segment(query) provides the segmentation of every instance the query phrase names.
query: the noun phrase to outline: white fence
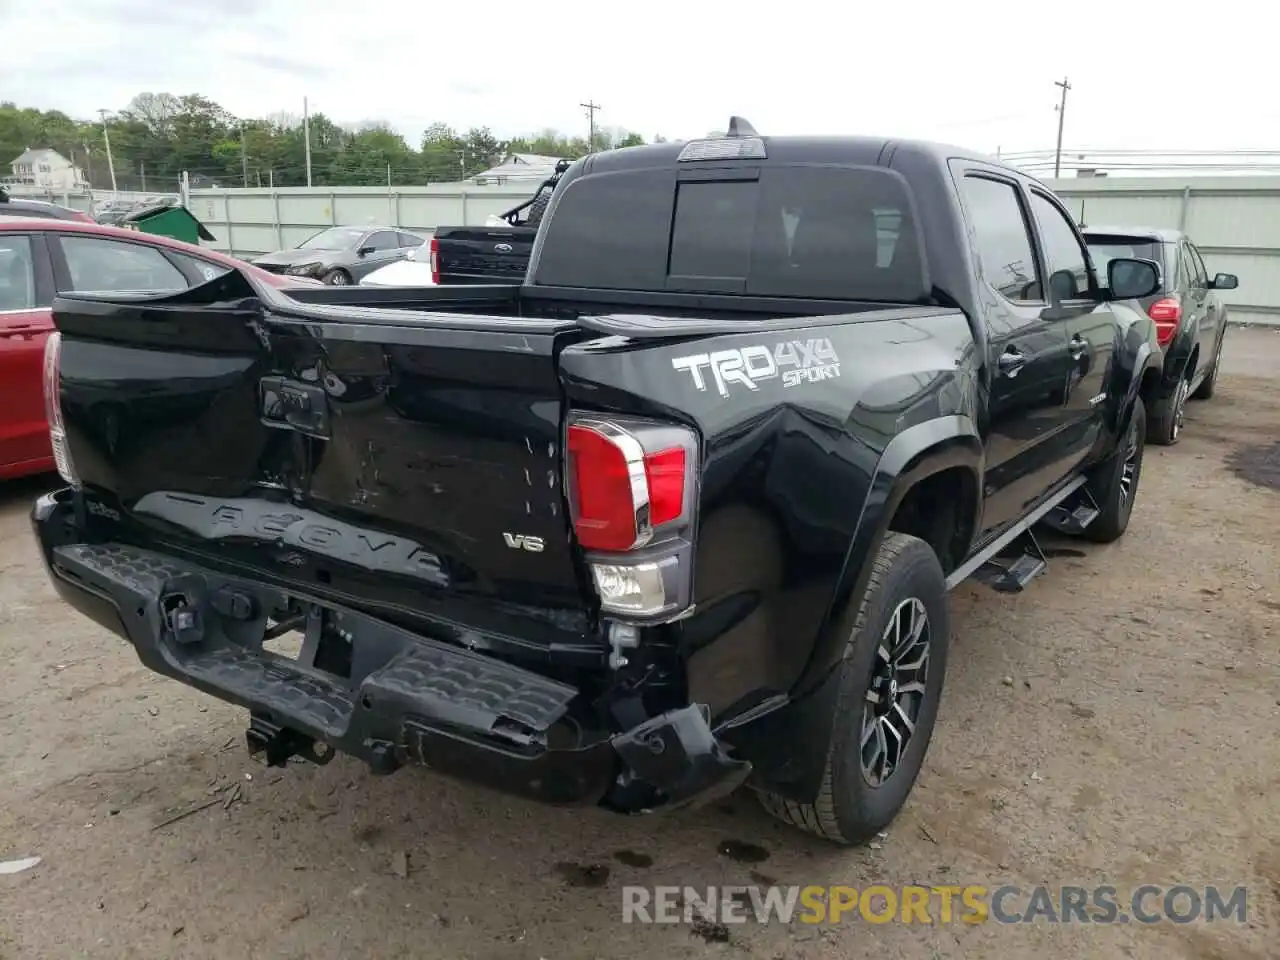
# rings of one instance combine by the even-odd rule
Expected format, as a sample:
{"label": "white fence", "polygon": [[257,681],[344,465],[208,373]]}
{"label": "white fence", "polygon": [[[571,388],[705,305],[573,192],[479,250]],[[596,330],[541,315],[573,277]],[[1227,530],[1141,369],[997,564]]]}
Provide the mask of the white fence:
{"label": "white fence", "polygon": [[[1047,181],[1082,222],[1091,225],[1152,226],[1184,229],[1203,253],[1210,272],[1229,272],[1239,275],[1239,289],[1223,293],[1236,322],[1280,325],[1280,176],[1081,178]],[[433,186],[382,188],[363,187],[191,190],[190,207],[217,238],[210,246],[245,258],[296,245],[310,235],[331,225],[393,225],[427,235],[440,225],[475,225],[528,199],[535,185],[481,186],[469,184],[442,184]],[[70,195],[47,198],[83,209],[111,194]]]}
{"label": "white fence", "polygon": [[367,187],[190,190],[190,209],[218,239],[209,245],[243,258],[292,247],[318,231],[333,225],[389,225],[428,235],[441,225],[478,225],[490,215],[501,213],[529,199],[537,184],[500,187],[451,184],[421,187],[375,188]]}

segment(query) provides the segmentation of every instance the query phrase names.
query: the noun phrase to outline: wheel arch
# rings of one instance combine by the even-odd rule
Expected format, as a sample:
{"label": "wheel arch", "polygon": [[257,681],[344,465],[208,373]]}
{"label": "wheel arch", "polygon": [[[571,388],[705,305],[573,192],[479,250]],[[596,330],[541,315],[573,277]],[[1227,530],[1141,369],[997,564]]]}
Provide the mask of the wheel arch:
{"label": "wheel arch", "polygon": [[[975,422],[966,415],[951,415],[928,420],[913,426],[894,437],[885,448],[877,464],[814,650],[791,693],[798,698],[817,686],[840,658],[850,618],[855,614],[870,573],[870,562],[886,534],[894,527],[901,507],[936,477],[951,475],[965,478],[967,503],[957,506],[957,525],[972,539],[980,517],[984,460],[982,443]],[[949,558],[953,564],[959,562],[967,551],[967,542],[960,551],[962,555]]]}
{"label": "wheel arch", "polygon": [[1137,398],[1142,397],[1149,407],[1159,390],[1163,379],[1164,354],[1158,350],[1153,350],[1149,344],[1144,343],[1138,347],[1133,366],[1133,373],[1116,411],[1113,434],[1117,438],[1121,437],[1128,426]]}
{"label": "wheel arch", "polygon": [[[885,537],[895,528],[900,508],[931,479],[951,475],[969,477],[971,501],[966,504],[967,523],[975,532],[980,518],[984,462],[982,443],[975,423],[969,416],[953,415],[923,421],[895,436],[885,448],[878,461],[838,579],[807,664],[794,683],[784,706],[728,732],[726,738],[756,762],[756,787],[798,801],[809,802],[820,784],[834,714],[840,671],[835,669],[841,660],[870,579],[874,559]],[[779,744],[791,745],[779,752]]]}

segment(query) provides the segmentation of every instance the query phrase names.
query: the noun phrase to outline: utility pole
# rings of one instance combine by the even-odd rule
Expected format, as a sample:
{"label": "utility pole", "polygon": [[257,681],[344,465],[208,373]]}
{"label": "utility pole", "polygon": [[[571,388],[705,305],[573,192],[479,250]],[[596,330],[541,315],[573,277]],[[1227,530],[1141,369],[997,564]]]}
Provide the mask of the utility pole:
{"label": "utility pole", "polygon": [[589,102],[579,104],[586,111],[589,122],[589,129],[588,152],[595,152],[595,146],[596,127],[595,118],[596,112],[601,109],[601,105],[589,100]]}
{"label": "utility pole", "polygon": [[240,136],[242,151],[242,186],[247,188],[248,184],[247,148],[244,124],[243,119],[240,123]]}
{"label": "utility pole", "polygon": [[305,151],[306,181],[308,187],[312,187],[311,149],[309,131],[309,115],[308,100],[304,96],[304,129]]}
{"label": "utility pole", "polygon": [[1060,175],[1060,170],[1066,101],[1067,93],[1071,88],[1068,78],[1064,77],[1064,81],[1054,81],[1055,85],[1061,88],[1061,99],[1057,109],[1059,116],[1055,157],[1054,176],[1056,180]]}
{"label": "utility pole", "polygon": [[112,155],[106,116],[109,111],[100,108],[98,111],[102,122],[105,146],[109,166],[111,183],[113,193],[118,192],[117,184]]}
{"label": "utility pole", "polygon": [[146,183],[145,162],[140,160],[140,166],[141,188],[142,192],[146,193]]}

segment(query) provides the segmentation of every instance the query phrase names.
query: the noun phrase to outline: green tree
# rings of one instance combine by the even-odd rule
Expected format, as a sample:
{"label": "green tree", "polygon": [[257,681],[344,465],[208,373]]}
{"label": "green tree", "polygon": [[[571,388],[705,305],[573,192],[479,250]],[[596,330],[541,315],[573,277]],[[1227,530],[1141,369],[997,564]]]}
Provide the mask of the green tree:
{"label": "green tree", "polygon": [[[144,91],[106,120],[118,183],[121,188],[174,192],[183,172],[228,186],[249,185],[297,186],[306,184],[306,145],[301,117],[281,112],[257,119],[235,117],[208,96]],[[644,143],[642,136],[619,128],[600,128],[593,143],[549,128],[503,142],[488,126],[474,125],[463,133],[441,122],[430,125],[415,146],[384,122],[372,121],[347,129],[319,113],[309,120],[313,185],[386,185],[389,166],[393,185],[461,181],[497,164],[513,152],[575,159],[589,152]],[[84,169],[97,190],[111,187],[102,121],[92,118],[78,120],[56,111],[42,111],[5,102],[0,103],[0,165],[9,163],[27,148],[54,148]]]}

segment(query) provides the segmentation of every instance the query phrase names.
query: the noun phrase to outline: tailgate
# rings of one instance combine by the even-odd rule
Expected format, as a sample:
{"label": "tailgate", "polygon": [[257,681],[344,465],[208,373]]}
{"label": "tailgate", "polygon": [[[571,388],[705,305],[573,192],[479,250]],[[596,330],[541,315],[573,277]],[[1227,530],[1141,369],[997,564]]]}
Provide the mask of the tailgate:
{"label": "tailgate", "polygon": [[89,514],[113,517],[145,547],[160,543],[343,602],[448,621],[465,643],[483,645],[473,628],[516,632],[533,644],[564,642],[585,632],[591,596],[570,543],[561,487],[560,442],[562,407],[555,357],[562,342],[579,335],[572,323],[350,307],[302,305],[274,291],[259,291],[234,271],[191,291],[145,302],[60,299],[53,316],[61,335],[61,397],[70,453],[90,501]]}
{"label": "tailgate", "polygon": [[537,229],[524,228],[451,227],[436,231],[439,271],[443,282],[464,282],[469,279],[508,282],[521,282],[525,275]]}

